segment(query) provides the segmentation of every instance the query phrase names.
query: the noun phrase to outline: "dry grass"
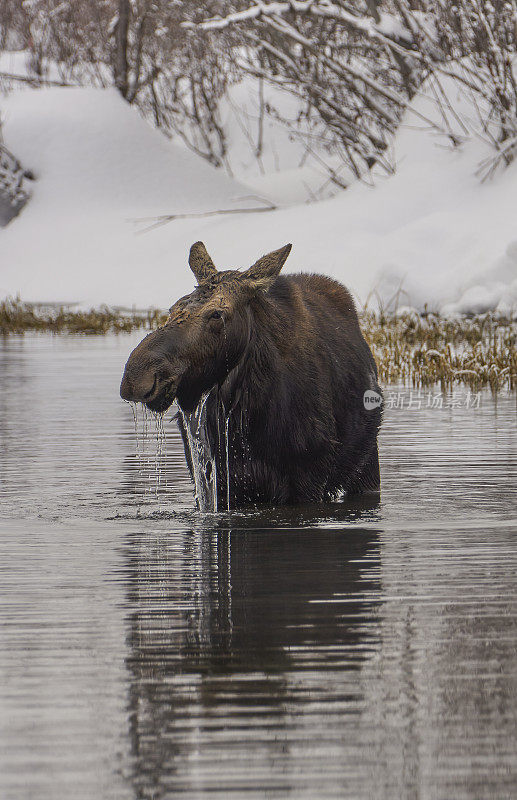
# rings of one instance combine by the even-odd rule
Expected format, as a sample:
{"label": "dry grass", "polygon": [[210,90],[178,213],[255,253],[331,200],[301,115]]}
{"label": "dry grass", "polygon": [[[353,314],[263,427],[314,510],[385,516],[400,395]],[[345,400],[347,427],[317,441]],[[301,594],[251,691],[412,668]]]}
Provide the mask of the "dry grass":
{"label": "dry grass", "polygon": [[[367,311],[361,315],[362,329],[378,364],[381,385],[404,384],[415,387],[425,387],[439,383],[445,391],[460,382],[476,392],[487,385],[495,392],[503,388],[517,389],[517,321],[501,318],[489,313],[472,317],[447,319],[431,314],[419,315],[415,313],[397,315],[377,314]],[[154,329],[165,321],[167,313],[154,309],[142,312],[126,312],[106,307],[88,311],[72,311],[64,307],[51,308],[40,307],[9,298],[0,303],[0,335],[19,334],[29,331],[35,331],[70,334],[100,334],[128,332],[139,329]]]}
{"label": "dry grass", "polygon": [[400,383],[416,387],[425,387],[439,383],[444,390],[451,388],[453,384],[461,383],[476,391],[488,385],[495,393],[503,388],[514,390],[517,386],[517,321],[498,317],[491,313],[455,319],[448,319],[432,314],[419,315],[415,313],[408,313],[397,316],[379,315],[369,312],[362,314],[361,322],[363,331],[378,364],[381,385]]}
{"label": "dry grass", "polygon": [[81,311],[72,311],[64,307],[43,307],[23,302],[18,299],[8,298],[0,303],[0,335],[17,334],[32,331],[72,334],[99,334],[129,332],[138,329],[146,328],[151,329],[163,322],[166,316],[163,312],[153,309],[143,312],[124,312],[104,306],[97,310]]}

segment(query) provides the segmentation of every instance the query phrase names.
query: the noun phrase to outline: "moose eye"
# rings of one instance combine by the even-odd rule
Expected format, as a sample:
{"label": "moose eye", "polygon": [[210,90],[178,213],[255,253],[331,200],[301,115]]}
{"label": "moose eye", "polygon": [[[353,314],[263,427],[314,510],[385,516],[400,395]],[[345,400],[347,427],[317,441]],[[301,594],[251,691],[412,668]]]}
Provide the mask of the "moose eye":
{"label": "moose eye", "polygon": [[222,311],[218,310],[214,310],[211,314],[209,318],[210,319],[215,319],[213,320],[222,319],[223,315]]}

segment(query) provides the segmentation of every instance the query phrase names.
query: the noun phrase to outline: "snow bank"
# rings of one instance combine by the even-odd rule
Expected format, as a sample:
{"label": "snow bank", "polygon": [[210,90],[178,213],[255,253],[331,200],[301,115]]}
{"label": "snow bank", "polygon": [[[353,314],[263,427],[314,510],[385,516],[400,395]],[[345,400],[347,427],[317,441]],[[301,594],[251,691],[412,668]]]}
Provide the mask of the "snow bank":
{"label": "snow bank", "polygon": [[[408,118],[393,147],[398,169],[392,177],[377,177],[375,188],[359,183],[332,199],[266,213],[178,220],[139,236],[129,219],[163,213],[182,213],[251,204],[250,189],[215,170],[181,146],[171,143],[146,123],[111,90],[57,89],[14,91],[2,105],[5,144],[37,175],[33,198],[18,219],[0,231],[0,296],[19,293],[26,300],[79,301],[86,304],[153,305],[165,307],[194,285],[185,261],[190,243],[202,238],[220,268],[247,266],[262,253],[290,241],[295,244],[286,269],[324,272],[343,280],[361,302],[382,302],[450,312],[495,308],[507,312],[517,307],[517,163],[489,183],[481,184],[474,174],[478,162],[489,152],[483,143],[470,141],[454,151],[443,137],[410,127]],[[269,182],[282,181],[278,173]]]}
{"label": "snow bank", "polygon": [[[157,235],[137,235],[131,219],[167,213],[201,212],[218,208],[235,208],[262,204],[244,198],[250,190],[213,168],[182,146],[174,145],[149,125],[112,90],[54,88],[13,92],[3,104],[4,139],[24,165],[34,172],[33,196],[20,216],[0,233],[0,296],[19,292],[24,299],[164,305],[176,291],[178,274],[185,289],[190,285],[184,274],[185,251],[195,233],[193,225],[184,225],[175,249],[170,246],[168,231]],[[181,252],[181,260],[175,263],[175,252]]]}
{"label": "snow bank", "polygon": [[[333,197],[339,190],[338,185],[330,180],[326,166],[333,168],[342,185],[347,185],[354,180],[352,173],[336,155],[330,154],[325,146],[325,133],[322,126],[313,119],[307,120],[303,113],[303,105],[301,101],[278,88],[264,84],[260,89],[257,79],[246,77],[238,83],[231,86],[227,97],[219,104],[219,112],[226,136],[227,152],[227,164],[233,175],[256,191],[258,195],[265,195],[281,206],[297,204]],[[281,110],[282,122],[274,110]]]}

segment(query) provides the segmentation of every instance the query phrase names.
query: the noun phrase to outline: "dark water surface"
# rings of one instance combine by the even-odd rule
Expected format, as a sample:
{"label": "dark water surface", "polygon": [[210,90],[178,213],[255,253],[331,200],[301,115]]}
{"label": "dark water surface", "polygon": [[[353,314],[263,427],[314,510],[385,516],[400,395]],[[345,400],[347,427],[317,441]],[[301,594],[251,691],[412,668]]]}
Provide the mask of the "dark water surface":
{"label": "dark water surface", "polygon": [[504,800],[517,797],[517,443],[515,396],[469,398],[464,391],[440,400],[389,391],[381,442],[382,500],[377,506],[331,506],[213,514],[197,513],[178,434],[167,413],[162,434],[152,418],[138,420],[138,441],[131,408],[117,398],[121,370],[138,335],[106,338],[11,337],[0,342],[0,799],[209,798],[486,798]]}

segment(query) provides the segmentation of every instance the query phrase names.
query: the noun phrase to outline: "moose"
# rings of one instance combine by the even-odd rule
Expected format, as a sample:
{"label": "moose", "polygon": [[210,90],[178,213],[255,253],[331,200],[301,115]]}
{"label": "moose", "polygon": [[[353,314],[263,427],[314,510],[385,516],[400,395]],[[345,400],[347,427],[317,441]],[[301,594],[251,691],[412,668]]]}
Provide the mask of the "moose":
{"label": "moose", "polygon": [[217,270],[202,241],[191,246],[189,264],[198,286],[171,306],[166,323],[146,336],[128,357],[119,392],[124,400],[144,403],[152,412],[164,413],[176,399],[179,408],[178,419],[188,465],[195,481],[198,503],[202,506],[199,483],[212,486],[212,510],[264,504],[293,505],[330,501],[349,495],[380,492],[377,438],[382,416],[382,399],[374,358],[362,334],[353,300],[347,289],[337,281],[319,274],[279,274],[291,250],[291,243],[264,256],[246,270]]}

